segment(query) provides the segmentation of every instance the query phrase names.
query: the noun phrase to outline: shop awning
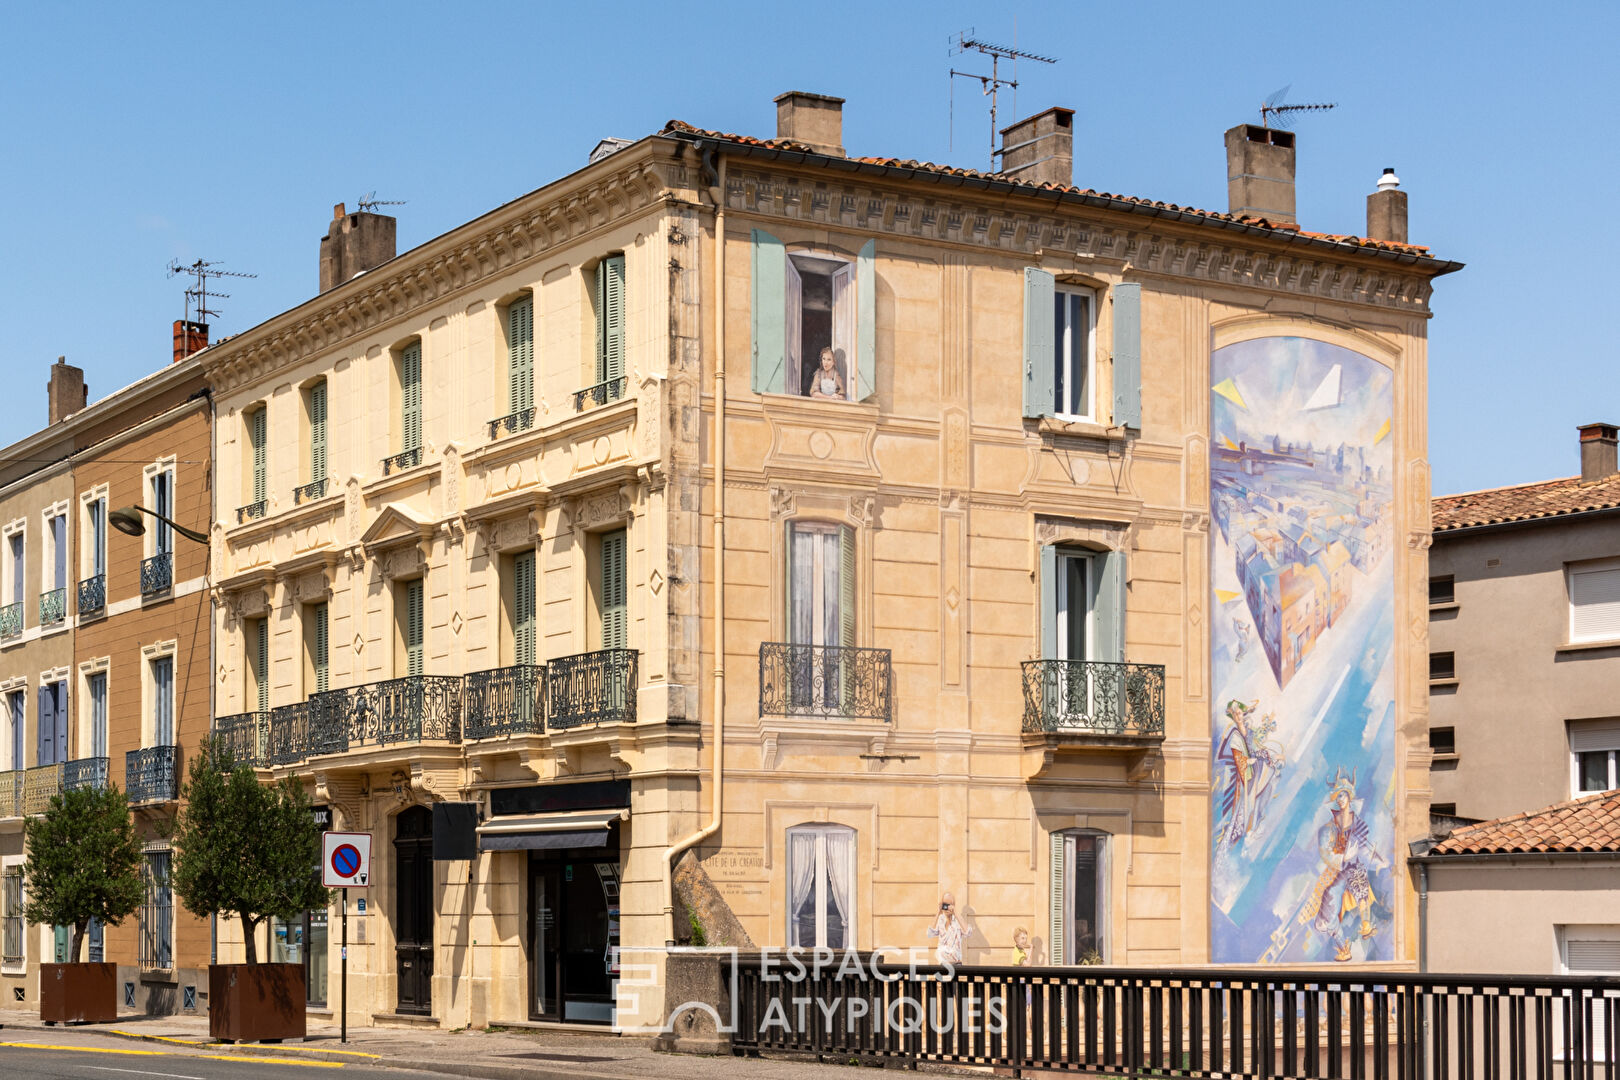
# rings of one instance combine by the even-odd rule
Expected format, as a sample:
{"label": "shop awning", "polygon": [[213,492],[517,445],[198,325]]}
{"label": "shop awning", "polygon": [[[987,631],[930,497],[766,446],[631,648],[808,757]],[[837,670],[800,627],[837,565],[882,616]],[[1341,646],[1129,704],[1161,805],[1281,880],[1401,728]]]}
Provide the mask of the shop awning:
{"label": "shop awning", "polygon": [[496,817],[477,828],[480,851],[499,851],[602,847],[607,845],[610,827],[616,822],[628,820],[629,809],[611,809],[562,812],[536,815]]}

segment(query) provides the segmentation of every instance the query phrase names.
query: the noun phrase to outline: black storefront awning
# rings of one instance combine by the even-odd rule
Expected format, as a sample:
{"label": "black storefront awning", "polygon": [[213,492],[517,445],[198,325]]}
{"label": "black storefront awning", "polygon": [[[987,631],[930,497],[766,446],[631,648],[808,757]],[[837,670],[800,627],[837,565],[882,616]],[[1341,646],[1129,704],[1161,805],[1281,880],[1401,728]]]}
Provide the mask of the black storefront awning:
{"label": "black storefront awning", "polygon": [[564,812],[534,815],[498,817],[478,828],[479,849],[485,851],[540,850],[602,847],[606,846],[613,823],[629,819],[629,810],[613,809]]}

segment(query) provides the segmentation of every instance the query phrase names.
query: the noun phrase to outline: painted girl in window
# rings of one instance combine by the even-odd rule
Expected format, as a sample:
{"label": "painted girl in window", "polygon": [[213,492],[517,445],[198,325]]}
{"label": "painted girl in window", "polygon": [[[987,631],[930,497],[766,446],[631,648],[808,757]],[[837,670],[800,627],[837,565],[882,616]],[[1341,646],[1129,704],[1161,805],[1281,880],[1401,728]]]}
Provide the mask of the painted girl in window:
{"label": "painted girl in window", "polygon": [[813,372],[809,392],[809,397],[818,398],[847,399],[847,394],[843,378],[839,371],[838,358],[833,348],[829,346],[821,348],[819,367]]}

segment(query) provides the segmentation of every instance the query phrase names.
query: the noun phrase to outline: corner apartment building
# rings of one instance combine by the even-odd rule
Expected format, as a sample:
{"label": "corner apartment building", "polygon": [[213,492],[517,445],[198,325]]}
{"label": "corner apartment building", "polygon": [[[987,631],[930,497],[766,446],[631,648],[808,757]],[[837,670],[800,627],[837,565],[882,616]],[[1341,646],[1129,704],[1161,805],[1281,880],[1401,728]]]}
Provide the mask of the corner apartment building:
{"label": "corner apartment building", "polygon": [[[1405,241],[1406,200],[1390,174],[1369,201],[1369,239],[1306,232],[1294,222],[1292,134],[1242,124],[1226,133],[1232,212],[1199,211],[1072,186],[1072,112],[1054,108],[1006,129],[1005,172],[992,174],[844,152],[840,99],[797,93],[779,97],[777,137],[757,139],[675,124],[636,142],[606,141],[581,170],[397,257],[390,218],[338,209],[322,246],[319,295],[201,354],[216,403],[216,730],[273,776],[298,775],[338,827],[374,835],[367,908],[350,907],[350,1022],[472,1025],[529,1019],[628,1024],[661,1017],[657,984],[618,982],[673,937],[670,862],[688,849],[758,945],[919,947],[946,890],[966,919],[968,963],[1007,961],[1017,925],[1032,931],[1036,962],[1412,962],[1412,889],[1393,865],[1401,843],[1427,832],[1425,339],[1433,277],[1458,268]],[[1361,822],[1376,848],[1326,873],[1319,841]],[[272,934],[327,959],[333,911]],[[473,837],[432,833],[438,803],[472,804]],[[1269,664],[1256,631],[1287,635],[1288,679]]]}

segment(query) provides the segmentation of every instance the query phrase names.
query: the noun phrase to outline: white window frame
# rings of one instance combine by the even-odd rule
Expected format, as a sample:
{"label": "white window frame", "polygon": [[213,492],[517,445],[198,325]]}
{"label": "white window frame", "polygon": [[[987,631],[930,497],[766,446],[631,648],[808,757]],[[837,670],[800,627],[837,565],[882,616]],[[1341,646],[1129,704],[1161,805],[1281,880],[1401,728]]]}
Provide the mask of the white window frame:
{"label": "white window frame", "polygon": [[1067,400],[1061,400],[1058,389],[1060,384],[1066,389],[1062,397],[1067,397],[1074,369],[1072,326],[1065,320],[1069,329],[1061,341],[1054,330],[1053,410],[1056,416],[1065,420],[1095,421],[1096,415],[1096,334],[1098,319],[1098,291],[1084,286],[1057,284],[1054,293],[1054,309],[1067,311],[1067,297],[1083,297],[1088,315],[1088,324],[1084,329],[1085,412],[1076,413],[1067,410]]}
{"label": "white window frame", "polygon": [[111,690],[110,657],[106,656],[82,662],[78,666],[78,696],[76,746],[80,752],[74,758],[111,757],[107,744],[110,736],[107,730],[103,730],[103,754],[94,754],[95,749],[93,705],[90,690],[90,679],[97,674],[105,678],[107,715],[103,719],[110,728],[110,694]]}
{"label": "white window frame", "polygon": [[177,652],[177,639],[172,639],[142,647],[142,724],[141,747],[146,748],[163,745],[156,742],[156,697],[157,689],[153,672],[153,661],[166,657],[171,658],[170,711],[172,729],[170,733],[171,739],[177,743],[179,734],[180,718],[177,711],[179,669],[175,659]]}
{"label": "white window frame", "polygon": [[[28,748],[27,734],[29,707],[29,682],[25,675],[0,682],[0,765],[4,765],[0,771],[11,771],[25,768]],[[11,698],[12,694],[22,694],[23,735],[21,741],[22,760],[12,761],[13,735],[11,727]]]}
{"label": "white window frame", "polygon": [[[0,602],[7,605],[24,601],[24,596],[15,595],[15,584],[17,577],[15,566],[15,558],[12,553],[12,538],[20,534],[23,538],[22,557],[24,564],[24,579],[26,579],[26,559],[27,555],[26,518],[19,518],[0,528]],[[27,622],[25,610],[24,624]]]}
{"label": "white window frame", "polygon": [[[178,496],[178,480],[177,455],[170,455],[143,467],[142,504],[157,513],[154,484],[155,478],[164,473],[168,474],[170,504],[168,517],[177,521],[175,506]],[[143,537],[143,558],[150,558],[158,554],[158,533],[167,527],[161,522],[147,515]],[[175,549],[175,537],[171,529],[169,536],[169,551],[172,555]]]}
{"label": "white window frame", "polygon": [[[1097,635],[1096,600],[1100,575],[1099,562],[1094,553],[1077,550],[1060,548],[1056,553],[1057,563],[1055,606],[1058,659],[1088,661],[1095,656]],[[1064,563],[1068,560],[1078,560],[1085,564],[1085,596],[1081,598],[1086,656],[1067,656],[1070,621],[1074,616],[1074,597],[1070,596],[1069,576]]]}
{"label": "white window frame", "polygon": [[[1620,944],[1620,924],[1557,924],[1555,928],[1557,942],[1559,972],[1564,975],[1585,978],[1601,975],[1620,974],[1620,965],[1612,973],[1588,969],[1572,970],[1569,963],[1569,947],[1572,942],[1599,942],[1607,944]],[[1595,1061],[1601,1063],[1605,1061],[1604,1049],[1607,1042],[1602,1028],[1604,1008],[1600,1003],[1604,997],[1615,998],[1616,991],[1594,992],[1586,1013],[1587,1021],[1595,1030],[1589,1032],[1588,1044],[1593,1048]],[[1564,1016],[1554,1015],[1554,1060],[1563,1060]]]}
{"label": "white window frame", "polygon": [[1098,914],[1094,935],[1098,952],[1104,964],[1109,963],[1112,915],[1110,907],[1112,879],[1113,834],[1090,827],[1062,830],[1061,835],[1063,843],[1063,905],[1062,916],[1064,957],[1058,962],[1065,965],[1078,964],[1080,959],[1077,953],[1078,944],[1073,927],[1073,902],[1076,869],[1075,842],[1081,836],[1097,840],[1096,881],[1097,885],[1096,910]]}
{"label": "white window frame", "polygon": [[[859,290],[857,260],[833,252],[810,249],[795,249],[784,252],[784,389],[792,396],[807,398],[811,396],[804,388],[806,370],[819,367],[819,357],[802,356],[803,314],[802,274],[793,261],[797,258],[828,264],[830,278],[847,268],[849,279],[846,287],[850,313],[841,335],[836,300],[832,309],[829,343],[836,353],[842,347],[844,369],[839,373],[844,382],[844,397],[823,400],[859,401],[855,385],[859,343]],[[791,386],[785,381],[792,378]]]}
{"label": "white window frame", "polygon": [[1620,638],[1618,634],[1577,634],[1575,627],[1576,606],[1574,601],[1575,579],[1580,574],[1610,571],[1620,571],[1620,557],[1565,564],[1568,607],[1567,630],[1569,643],[1577,643],[1613,640]]}
{"label": "white window frame", "polygon": [[[813,534],[821,537],[832,536],[836,541],[841,537],[845,526],[837,521],[808,520],[795,520],[790,523],[787,557],[789,604],[790,612],[795,569],[795,539],[801,534]],[[827,606],[825,593],[827,588],[826,545],[818,542],[813,548],[812,565],[808,572],[811,581],[813,621],[823,621]],[[821,640],[798,641],[794,636],[794,627],[790,624],[784,639],[792,645],[821,647],[841,645],[841,626],[821,626]],[[842,568],[838,563],[837,542],[833,546],[835,564],[830,575],[836,583],[841,596],[843,591]],[[840,610],[838,614],[841,623],[845,613]],[[811,638],[817,637],[813,629]]]}
{"label": "white window frame", "polygon": [[[56,590],[54,573],[56,558],[54,533],[50,523],[57,517],[63,518],[63,542],[71,553],[71,529],[70,500],[62,500],[42,511],[42,553],[39,590],[41,594]],[[61,587],[70,590],[74,582],[70,581],[72,570],[64,552],[63,562],[64,570],[64,581]],[[64,607],[64,623],[70,612]]]}
{"label": "white window frame", "polygon": [[104,575],[107,565],[107,533],[111,526],[108,517],[110,506],[110,496],[109,485],[103,484],[80,494],[80,529],[85,542],[81,543],[79,571],[80,580],[87,580],[97,575],[95,570],[97,553],[94,549],[94,534],[90,518],[92,507],[99,502],[102,507],[102,529],[100,563]]}
{"label": "white window frame", "polygon": [[[800,824],[787,829],[784,835],[784,865],[789,885],[785,895],[785,913],[786,929],[784,940],[789,948],[813,948],[826,947],[826,915],[832,900],[826,890],[828,849],[827,838],[833,834],[850,836],[848,877],[849,885],[848,909],[845,922],[845,939],[842,948],[848,950],[857,948],[857,895],[859,891],[859,832],[855,828],[834,822]],[[817,924],[815,941],[807,943],[795,941],[796,921],[792,905],[791,885],[794,875],[793,846],[791,838],[795,833],[815,835],[815,866],[813,887],[816,899]]]}
{"label": "white window frame", "polygon": [[[15,916],[8,910],[0,910],[0,920],[16,917],[20,921],[19,940],[20,958],[14,962],[0,964],[0,972],[10,975],[15,974],[23,974],[27,970],[29,929],[25,916],[20,909]],[[26,857],[20,854],[0,857],[0,876],[16,872],[20,874]],[[26,882],[19,884],[19,901],[26,905]],[[3,888],[0,888],[0,905],[4,900]],[[3,921],[0,921],[0,933],[3,933]]]}

